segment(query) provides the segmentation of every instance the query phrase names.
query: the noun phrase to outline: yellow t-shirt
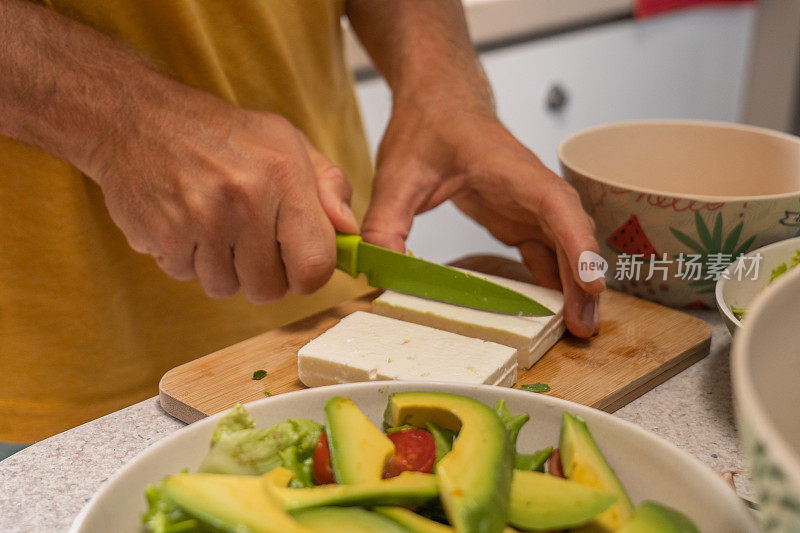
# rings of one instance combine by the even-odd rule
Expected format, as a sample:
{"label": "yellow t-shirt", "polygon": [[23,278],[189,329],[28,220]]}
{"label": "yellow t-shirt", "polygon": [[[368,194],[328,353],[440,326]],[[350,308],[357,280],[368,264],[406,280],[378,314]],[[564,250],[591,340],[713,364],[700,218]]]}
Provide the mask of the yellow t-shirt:
{"label": "yellow t-shirt", "polygon": [[[0,441],[31,442],[156,394],[159,376],[174,366],[333,305],[363,292],[365,286],[338,272],[324,288],[310,297],[289,296],[267,307],[251,305],[240,295],[223,301],[206,298],[197,282],[178,282],[162,274],[151,257],[134,253],[108,216],[99,187],[66,162],[23,143],[0,136]],[[364,214],[369,196],[370,161],[348,70],[343,60],[340,24],[344,0],[52,0],[46,2],[52,9],[95,28],[140,51],[166,75],[244,107],[281,113],[307,134],[313,144],[347,172],[355,189],[353,207],[358,217]]]}

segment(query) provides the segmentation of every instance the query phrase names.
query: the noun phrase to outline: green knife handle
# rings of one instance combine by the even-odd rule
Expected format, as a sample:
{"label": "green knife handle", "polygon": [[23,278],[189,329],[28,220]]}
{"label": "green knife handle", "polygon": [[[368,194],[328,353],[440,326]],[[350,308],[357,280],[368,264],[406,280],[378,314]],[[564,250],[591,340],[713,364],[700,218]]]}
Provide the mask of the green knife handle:
{"label": "green knife handle", "polygon": [[358,276],[357,265],[358,251],[358,247],[362,239],[359,235],[345,234],[337,233],[336,237],[337,259],[336,267],[341,270],[347,273],[354,278]]}

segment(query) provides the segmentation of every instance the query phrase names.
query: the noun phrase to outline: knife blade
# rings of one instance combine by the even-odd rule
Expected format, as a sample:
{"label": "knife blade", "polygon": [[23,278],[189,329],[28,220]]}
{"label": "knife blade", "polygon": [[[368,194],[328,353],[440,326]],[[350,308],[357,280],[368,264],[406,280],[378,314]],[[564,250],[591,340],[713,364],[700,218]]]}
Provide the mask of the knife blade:
{"label": "knife blade", "polygon": [[533,299],[505,287],[468,273],[363,242],[359,235],[337,234],[337,267],[355,278],[361,273],[365,274],[369,285],[373,287],[393,290],[404,293],[472,308],[513,315],[532,316],[545,316],[554,314],[551,310]]}

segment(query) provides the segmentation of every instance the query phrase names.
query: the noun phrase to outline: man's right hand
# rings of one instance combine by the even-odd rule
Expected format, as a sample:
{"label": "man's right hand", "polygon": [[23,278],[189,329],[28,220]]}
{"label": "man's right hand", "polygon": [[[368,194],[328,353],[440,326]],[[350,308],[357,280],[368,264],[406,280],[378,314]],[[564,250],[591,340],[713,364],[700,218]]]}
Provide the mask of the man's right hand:
{"label": "man's right hand", "polygon": [[278,299],[288,290],[300,294],[314,291],[326,282],[335,267],[335,230],[357,234],[358,225],[348,206],[352,189],[343,172],[313,148],[304,135],[281,116],[237,108],[223,100],[168,79],[113,39],[37,4],[23,0],[0,0],[0,134],[38,146],[69,161],[101,186],[111,216],[135,250],[153,255],[164,272],[181,280],[197,277],[209,296],[228,297],[240,289],[249,300],[259,303]]}
{"label": "man's right hand", "polygon": [[298,294],[310,293],[321,287],[331,275],[336,263],[335,230],[358,234],[358,226],[350,207],[351,187],[344,173],[313,147],[304,135],[279,115],[241,109],[193,90],[189,98],[166,113],[148,113],[127,138],[99,146],[89,162],[87,172],[101,186],[112,220],[121,228],[133,250],[153,255],[163,272],[182,281],[197,278],[210,297],[229,297],[240,289],[249,300],[258,304],[279,299],[288,290]]}

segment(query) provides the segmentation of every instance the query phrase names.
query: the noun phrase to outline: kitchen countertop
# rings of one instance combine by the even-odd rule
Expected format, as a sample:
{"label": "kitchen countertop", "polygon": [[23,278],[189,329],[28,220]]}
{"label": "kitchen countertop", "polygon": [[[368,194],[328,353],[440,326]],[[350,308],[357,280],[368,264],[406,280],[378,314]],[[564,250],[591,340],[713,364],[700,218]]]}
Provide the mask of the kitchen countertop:
{"label": "kitchen countertop", "polygon": [[[124,464],[150,445],[185,425],[163,412],[156,398],[151,398],[33,445],[0,463],[0,532],[35,532],[64,531],[96,490]],[[714,310],[690,312],[710,323],[712,330],[711,353],[704,359],[616,412],[616,416],[635,423],[653,432],[696,457],[717,472],[733,470],[743,472],[734,477],[739,495],[753,500],[752,487],[737,438],[734,422],[729,371],[730,336]]]}
{"label": "kitchen countertop", "polygon": [[[462,0],[471,38],[476,47],[494,46],[501,43],[559,32],[586,25],[632,15],[635,0]],[[361,74],[371,72],[372,68],[371,60],[361,46],[349,24],[344,19],[343,26],[343,35],[347,60],[352,69]]]}

